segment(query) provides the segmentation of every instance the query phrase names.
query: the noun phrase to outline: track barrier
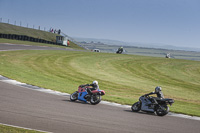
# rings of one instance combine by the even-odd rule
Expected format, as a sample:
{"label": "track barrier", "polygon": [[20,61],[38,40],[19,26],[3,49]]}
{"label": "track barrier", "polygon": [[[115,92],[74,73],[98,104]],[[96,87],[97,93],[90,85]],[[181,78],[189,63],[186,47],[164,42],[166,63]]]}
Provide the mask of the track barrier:
{"label": "track barrier", "polygon": [[57,43],[52,41],[48,41],[43,39],[36,38],[24,35],[10,34],[6,34],[0,33],[0,38],[10,39],[17,40],[28,41],[40,43],[46,43],[48,44],[61,45]]}

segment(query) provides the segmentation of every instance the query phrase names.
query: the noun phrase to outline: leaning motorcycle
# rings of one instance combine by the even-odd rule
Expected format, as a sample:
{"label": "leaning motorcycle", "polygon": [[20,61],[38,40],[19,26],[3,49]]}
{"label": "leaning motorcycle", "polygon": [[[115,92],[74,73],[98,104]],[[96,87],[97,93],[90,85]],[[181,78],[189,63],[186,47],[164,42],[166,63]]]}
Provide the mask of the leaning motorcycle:
{"label": "leaning motorcycle", "polygon": [[[167,114],[168,114],[169,110],[169,107],[166,105],[170,105],[170,106],[175,102],[173,101],[175,100],[166,98],[161,99],[157,99],[154,97],[146,96],[144,95],[140,97],[138,102],[134,103],[131,108],[133,112],[137,112],[141,110],[141,111],[150,112],[157,114],[159,116],[163,116]],[[154,98],[156,102],[153,102]]]}
{"label": "leaning motorcycle", "polygon": [[120,54],[124,51],[121,49],[115,52],[118,54]]}
{"label": "leaning motorcycle", "polygon": [[75,92],[70,95],[70,100],[72,101],[81,100],[79,101],[89,102],[93,105],[98,104],[101,100],[101,96],[105,95],[105,91],[103,90],[98,89],[96,90],[91,91],[91,94],[88,94],[87,89],[90,87],[88,86],[81,86],[81,84],[78,88],[78,91]]}

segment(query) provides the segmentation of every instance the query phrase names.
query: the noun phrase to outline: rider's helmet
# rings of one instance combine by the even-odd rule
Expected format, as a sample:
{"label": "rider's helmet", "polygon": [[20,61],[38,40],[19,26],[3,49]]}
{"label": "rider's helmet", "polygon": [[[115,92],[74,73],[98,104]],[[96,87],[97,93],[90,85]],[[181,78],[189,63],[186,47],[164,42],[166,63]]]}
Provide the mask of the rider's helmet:
{"label": "rider's helmet", "polygon": [[159,86],[158,85],[155,89],[156,94],[157,93],[161,91],[163,89]]}
{"label": "rider's helmet", "polygon": [[96,80],[92,82],[93,84],[98,85],[98,80],[97,82]]}

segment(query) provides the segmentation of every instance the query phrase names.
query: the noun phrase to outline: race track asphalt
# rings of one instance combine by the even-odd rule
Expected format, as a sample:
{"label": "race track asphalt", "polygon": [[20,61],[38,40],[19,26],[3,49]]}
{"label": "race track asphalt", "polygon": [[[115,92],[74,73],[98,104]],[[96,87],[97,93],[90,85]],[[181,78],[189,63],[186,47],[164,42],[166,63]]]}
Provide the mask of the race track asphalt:
{"label": "race track asphalt", "polygon": [[[160,117],[153,114],[141,113],[142,112],[136,113],[131,112],[131,109],[115,107],[107,105],[102,104],[94,105],[87,104],[77,101],[72,103],[69,99],[69,96],[62,96],[50,94],[33,90],[27,88],[14,85],[3,82],[0,79],[0,123],[8,124],[22,127],[40,130],[57,133],[130,133],[128,132],[137,133],[198,133],[200,130],[200,121],[181,118],[169,116]],[[3,51],[4,50],[9,50],[4,47]],[[0,51],[2,47],[0,43]],[[17,49],[21,49],[20,45]],[[13,45],[16,47],[17,45]]]}

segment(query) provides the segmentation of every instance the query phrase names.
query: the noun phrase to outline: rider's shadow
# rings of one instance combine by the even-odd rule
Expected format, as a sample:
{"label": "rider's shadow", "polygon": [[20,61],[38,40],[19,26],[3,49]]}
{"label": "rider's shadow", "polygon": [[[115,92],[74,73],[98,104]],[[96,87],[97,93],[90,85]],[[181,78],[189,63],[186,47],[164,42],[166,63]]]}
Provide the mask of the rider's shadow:
{"label": "rider's shadow", "polygon": [[140,112],[134,112],[130,110],[124,110],[124,111],[132,113],[141,114],[147,115],[156,116],[154,113],[148,112],[138,111]]}
{"label": "rider's shadow", "polygon": [[66,99],[62,100],[63,101],[72,103],[83,104],[90,104],[82,101],[78,101],[80,100],[73,101]]}

